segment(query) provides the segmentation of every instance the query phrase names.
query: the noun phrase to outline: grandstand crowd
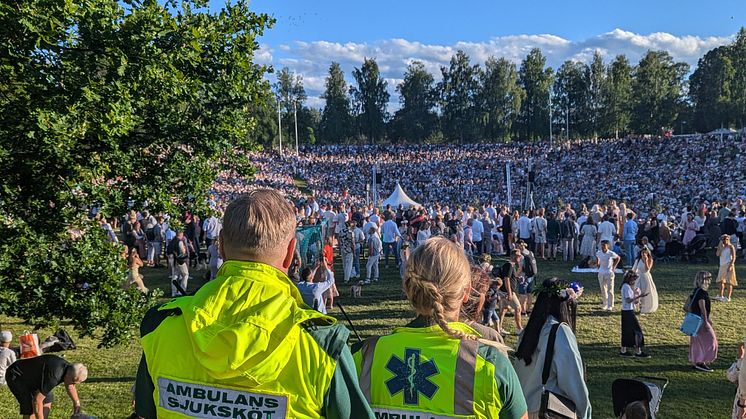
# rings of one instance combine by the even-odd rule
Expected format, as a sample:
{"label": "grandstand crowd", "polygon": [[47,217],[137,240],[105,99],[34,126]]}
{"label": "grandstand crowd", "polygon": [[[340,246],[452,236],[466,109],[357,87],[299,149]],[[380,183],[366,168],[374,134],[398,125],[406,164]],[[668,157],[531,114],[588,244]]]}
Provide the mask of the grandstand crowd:
{"label": "grandstand crowd", "polygon": [[[692,204],[736,199],[746,193],[746,173],[743,169],[746,158],[746,139],[742,136],[693,136],[588,140],[552,146],[548,142],[504,144],[430,145],[348,145],[304,147],[298,155],[287,150],[282,157],[276,152],[258,152],[248,156],[258,169],[256,179],[247,182],[225,173],[220,174],[211,192],[226,199],[257,187],[271,187],[281,190],[297,201],[302,195],[293,179],[304,180],[317,202],[324,204],[348,203],[360,206],[369,202],[368,188],[373,166],[377,166],[382,174],[381,194],[384,198],[399,182],[411,198],[427,207],[484,204],[488,202],[519,203],[524,199],[527,174],[532,168],[536,175],[534,198],[536,206],[551,206],[559,201],[590,205],[609,199],[634,203],[639,207],[657,207],[678,211]],[[511,198],[506,195],[505,163],[511,164]]]}

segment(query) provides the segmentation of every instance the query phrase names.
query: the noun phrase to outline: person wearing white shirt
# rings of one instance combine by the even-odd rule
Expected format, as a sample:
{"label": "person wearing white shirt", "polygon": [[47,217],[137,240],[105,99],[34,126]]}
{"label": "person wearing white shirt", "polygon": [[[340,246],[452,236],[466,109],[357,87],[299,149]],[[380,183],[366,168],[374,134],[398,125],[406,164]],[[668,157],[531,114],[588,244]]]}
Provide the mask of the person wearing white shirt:
{"label": "person wearing white shirt", "polygon": [[518,223],[518,237],[523,241],[528,243],[530,239],[531,235],[531,231],[530,229],[531,225],[531,221],[528,217],[525,211],[518,220],[517,225]]}
{"label": "person wearing white shirt", "polygon": [[2,331],[0,334],[0,385],[7,385],[5,377],[5,373],[8,367],[12,364],[17,360],[16,354],[14,350],[10,349],[10,345],[12,341],[13,337],[11,331]]}
{"label": "person wearing white shirt", "polygon": [[[640,299],[648,294],[642,294],[636,286],[636,281],[639,275],[630,269],[624,276],[623,283],[621,290],[622,303],[621,322],[622,329],[621,334],[621,343],[620,356],[625,357],[649,358],[650,356],[642,351],[644,344],[644,335],[639,323],[635,315],[635,306],[639,303]],[[629,347],[633,347],[637,350],[634,355],[626,351]]]}
{"label": "person wearing white shirt", "polygon": [[369,255],[366,267],[367,273],[365,284],[370,283],[371,279],[377,282],[379,277],[379,273],[378,264],[383,246],[376,227],[371,227],[368,231],[369,235],[368,244]]}
{"label": "person wearing white shirt", "polygon": [[606,241],[610,243],[614,242],[614,236],[616,233],[616,228],[614,224],[609,220],[608,216],[605,216],[603,223],[602,221],[598,227],[599,243]]}
{"label": "person wearing white shirt", "polygon": [[473,217],[473,222],[471,227],[472,229],[472,241],[476,249],[476,254],[481,255],[483,252],[483,238],[484,228],[482,222],[478,218],[476,212]]}
{"label": "person wearing white shirt", "polygon": [[597,261],[597,265],[599,270],[598,275],[599,286],[601,290],[602,301],[602,305],[601,309],[605,311],[612,311],[614,303],[614,289],[615,269],[621,259],[618,255],[609,249],[610,243],[604,239],[601,243],[601,249],[596,253]]}
{"label": "person wearing white shirt", "polygon": [[301,275],[302,279],[297,285],[303,301],[310,307],[324,314],[327,314],[326,300],[324,293],[335,285],[335,280],[333,272],[326,266],[326,262],[322,258],[313,269],[305,267]]}
{"label": "person wearing white shirt", "polygon": [[213,214],[205,220],[203,225],[203,229],[205,236],[206,245],[208,246],[219,236],[222,226],[220,219]]}
{"label": "person wearing white shirt", "polygon": [[363,245],[367,240],[363,230],[357,224],[353,219],[350,224],[353,228],[353,234],[355,245],[355,250],[353,262],[353,273],[352,278],[359,278],[361,274],[360,269],[360,259],[363,249]]}
{"label": "person wearing white shirt", "polygon": [[347,221],[349,221],[347,212],[346,212],[343,204],[340,208],[340,212],[336,215],[334,219],[335,225],[335,235],[339,235],[346,225]]}
{"label": "person wearing white shirt", "polygon": [[369,217],[369,220],[374,223],[375,223],[377,227],[381,225],[381,219],[379,215],[379,209],[374,207],[373,212]]}
{"label": "person wearing white shirt", "polygon": [[429,222],[425,221],[422,226],[422,228],[418,231],[417,236],[417,246],[424,244],[427,239],[430,238],[431,234],[430,226]]}
{"label": "person wearing white shirt", "polygon": [[397,243],[397,239],[402,239],[402,237],[395,221],[389,218],[385,221],[381,227],[384,257],[384,268],[388,267],[389,255],[393,252],[396,262],[396,266],[399,266],[400,261]]}

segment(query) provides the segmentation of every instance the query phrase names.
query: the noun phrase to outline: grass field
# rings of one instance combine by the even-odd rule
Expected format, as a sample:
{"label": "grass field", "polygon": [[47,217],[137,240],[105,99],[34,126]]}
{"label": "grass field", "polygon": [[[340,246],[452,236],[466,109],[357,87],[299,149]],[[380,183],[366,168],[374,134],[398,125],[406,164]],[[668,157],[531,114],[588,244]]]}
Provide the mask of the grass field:
{"label": "grass field", "polygon": [[[732,303],[713,302],[713,320],[720,345],[720,353],[713,373],[695,372],[687,362],[688,339],[677,330],[683,315],[681,307],[691,288],[695,271],[706,269],[716,274],[717,268],[713,257],[710,265],[693,265],[677,263],[657,264],[652,268],[660,299],[660,308],[656,313],[639,317],[652,359],[622,359],[617,356],[620,337],[620,312],[609,313],[599,312],[600,295],[596,278],[594,274],[570,274],[570,263],[539,261],[539,278],[557,276],[583,282],[586,291],[579,305],[577,335],[582,356],[587,365],[588,383],[595,418],[612,418],[610,383],[616,378],[649,375],[665,377],[671,381],[664,395],[659,418],[729,418],[735,387],[725,378],[725,371],[736,356],[738,344],[746,333],[743,320],[746,309],[746,292],[736,289]],[[130,414],[131,390],[141,351],[137,342],[111,349],[96,349],[97,342],[90,339],[77,339],[78,349],[64,354],[69,360],[85,362],[89,367],[89,380],[78,387],[85,413],[104,418],[123,418]],[[363,299],[352,300],[349,296],[349,286],[339,285],[339,298],[362,337],[390,332],[394,327],[406,324],[413,316],[403,295],[397,269],[390,267],[381,271],[382,281],[363,288]],[[161,287],[169,296],[164,268],[143,269],[147,287]],[[17,404],[8,390],[3,388],[0,392],[0,418],[16,418]],[[51,418],[68,418],[71,412],[71,405],[62,387],[55,390],[57,402]],[[3,327],[12,330],[16,336],[28,327],[16,319],[0,318]],[[746,264],[739,260],[737,264],[737,276],[746,282]],[[202,283],[199,279],[190,281],[190,291]],[[53,330],[39,330],[40,339],[48,336]],[[506,342],[514,347],[517,337],[509,335]],[[505,322],[506,330],[515,330],[511,319]],[[345,321],[336,307],[331,314]],[[204,271],[193,271],[194,278],[201,278]],[[341,268],[336,266],[337,277],[341,278]],[[615,284],[618,302],[620,283]]]}

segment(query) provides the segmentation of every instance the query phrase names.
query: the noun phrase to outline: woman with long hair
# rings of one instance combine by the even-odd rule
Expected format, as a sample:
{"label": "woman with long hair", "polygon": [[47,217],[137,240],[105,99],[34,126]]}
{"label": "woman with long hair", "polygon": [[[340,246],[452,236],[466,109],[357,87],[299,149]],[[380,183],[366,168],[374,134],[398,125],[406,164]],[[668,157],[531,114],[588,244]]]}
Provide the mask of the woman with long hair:
{"label": "woman with long hair", "polygon": [[[731,237],[726,234],[721,236],[717,249],[716,254],[719,258],[719,269],[717,278],[717,282],[719,287],[719,293],[715,300],[724,301],[730,302],[734,285],[737,286],[737,282],[734,265],[737,256],[735,247],[731,242]],[[728,289],[728,294],[726,298],[724,295],[726,284]]]}
{"label": "woman with long hair", "polygon": [[582,239],[579,253],[584,257],[591,257],[595,256],[597,249],[596,238],[598,231],[594,221],[592,217],[587,217],[587,219],[581,228],[580,233]]}
{"label": "woman with long hair", "polygon": [[353,347],[353,355],[357,367],[361,390],[377,415],[393,414],[412,416],[429,414],[433,416],[494,418],[501,417],[527,418],[525,401],[517,377],[499,343],[482,338],[475,329],[459,321],[463,303],[469,300],[472,276],[469,263],[461,247],[443,238],[432,237],[414,251],[407,266],[402,288],[418,317],[405,327],[396,328],[391,334],[379,337],[373,337]]}
{"label": "woman with long hair", "polygon": [[646,246],[642,246],[631,269],[638,275],[637,286],[640,290],[641,294],[646,295],[640,299],[640,313],[647,314],[657,311],[659,303],[657,290],[651,274],[651,270],[653,266],[653,259],[650,249]]}
{"label": "woman with long hair", "polygon": [[128,289],[133,286],[137,287],[141,292],[146,293],[148,292],[148,288],[143,284],[144,277],[139,273],[139,269],[144,265],[141,259],[137,248],[133,248],[129,251],[128,262],[128,268],[129,268],[127,281],[123,288]]}
{"label": "woman with long hair", "polygon": [[[575,293],[566,282],[557,278],[552,278],[544,281],[535,291],[537,297],[532,313],[521,337],[515,354],[516,358],[514,366],[520,381],[527,404],[530,418],[538,418],[543,390],[548,390],[572,400],[575,405],[578,418],[587,419],[591,418],[591,407],[587,388],[585,384],[583,365],[574,333],[577,304],[574,297]],[[542,377],[547,345],[552,328],[558,323],[550,372],[546,385],[542,385]]]}
{"label": "woman with long hair", "polygon": [[699,224],[695,220],[695,216],[691,213],[687,213],[687,220],[684,225],[685,230],[682,242],[685,246],[689,245],[695,237],[700,229]]}
{"label": "woman with long hair", "polygon": [[[643,351],[644,343],[644,335],[641,327],[635,315],[635,306],[639,303],[640,299],[646,296],[636,287],[636,283],[639,277],[634,271],[628,270],[625,274],[622,282],[621,291],[622,300],[621,321],[621,343],[620,356],[625,357],[650,358],[650,356]],[[634,354],[627,352],[629,347],[634,347],[636,351]]]}
{"label": "woman with long hair", "polygon": [[697,334],[690,338],[689,356],[689,360],[696,370],[708,372],[714,371],[708,366],[717,359],[718,349],[718,343],[711,319],[711,302],[707,290],[711,283],[712,277],[711,273],[704,271],[699,271],[695,276],[694,284],[695,288],[689,298],[686,304],[689,308],[690,312],[699,316],[702,318],[702,324]]}

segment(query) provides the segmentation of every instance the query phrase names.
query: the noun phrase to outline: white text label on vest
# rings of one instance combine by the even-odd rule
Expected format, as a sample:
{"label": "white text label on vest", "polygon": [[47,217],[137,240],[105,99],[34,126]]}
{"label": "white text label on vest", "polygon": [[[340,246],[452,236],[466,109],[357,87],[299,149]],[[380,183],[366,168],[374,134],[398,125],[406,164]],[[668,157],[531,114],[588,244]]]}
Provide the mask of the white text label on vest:
{"label": "white text label on vest", "polygon": [[213,419],[227,418],[238,419],[286,419],[287,405],[287,397],[275,395],[240,391],[232,389],[209,386],[178,381],[160,377],[158,381],[159,391],[159,404],[161,408],[193,417]]}
{"label": "white text label on vest", "polygon": [[376,419],[458,419],[454,417],[425,412],[421,412],[408,410],[403,410],[379,408],[373,408]]}

